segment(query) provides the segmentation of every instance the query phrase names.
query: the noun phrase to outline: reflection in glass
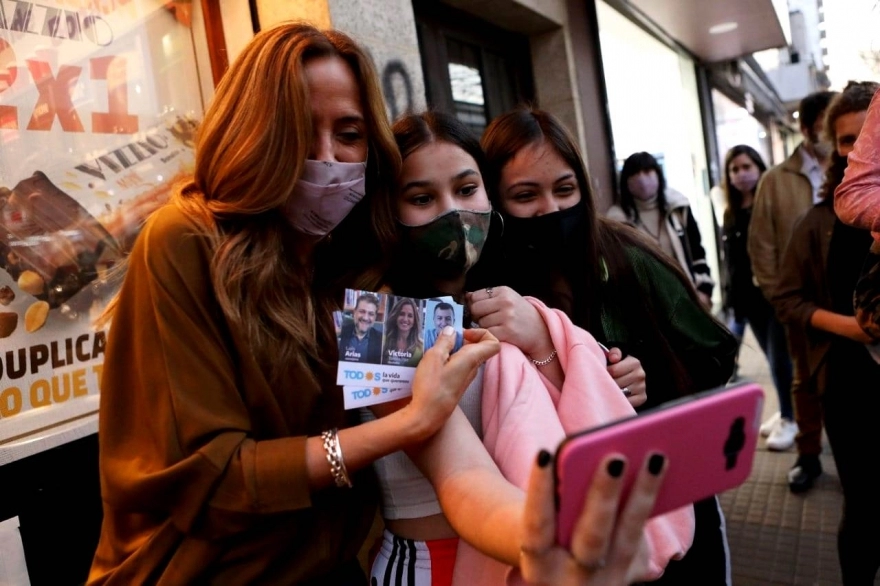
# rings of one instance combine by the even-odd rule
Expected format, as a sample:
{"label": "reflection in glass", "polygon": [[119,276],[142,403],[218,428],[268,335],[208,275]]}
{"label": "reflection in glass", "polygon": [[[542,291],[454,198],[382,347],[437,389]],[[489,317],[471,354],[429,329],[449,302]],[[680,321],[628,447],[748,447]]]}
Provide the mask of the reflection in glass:
{"label": "reflection in glass", "polygon": [[483,86],[484,68],[480,58],[480,50],[475,46],[452,39],[447,39],[448,67],[455,116],[469,127],[480,137],[488,122]]}

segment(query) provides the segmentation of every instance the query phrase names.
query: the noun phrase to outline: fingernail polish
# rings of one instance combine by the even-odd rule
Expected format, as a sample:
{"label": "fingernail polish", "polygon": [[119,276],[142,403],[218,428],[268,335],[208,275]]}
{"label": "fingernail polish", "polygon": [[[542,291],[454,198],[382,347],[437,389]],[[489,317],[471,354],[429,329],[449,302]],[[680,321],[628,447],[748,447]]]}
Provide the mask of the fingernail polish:
{"label": "fingernail polish", "polygon": [[443,335],[452,337],[455,333],[455,329],[451,326],[447,326],[443,328],[442,333]]}
{"label": "fingernail polish", "polygon": [[655,454],[650,457],[648,464],[648,471],[653,475],[658,475],[662,469],[664,465],[665,461],[665,457],[659,454]]}
{"label": "fingernail polish", "polygon": [[547,451],[542,449],[539,453],[537,457],[537,463],[540,468],[546,467],[550,462],[552,458],[551,454]]}
{"label": "fingernail polish", "polygon": [[620,477],[624,469],[625,464],[623,460],[615,458],[608,463],[607,467],[607,471],[610,476],[614,478]]}

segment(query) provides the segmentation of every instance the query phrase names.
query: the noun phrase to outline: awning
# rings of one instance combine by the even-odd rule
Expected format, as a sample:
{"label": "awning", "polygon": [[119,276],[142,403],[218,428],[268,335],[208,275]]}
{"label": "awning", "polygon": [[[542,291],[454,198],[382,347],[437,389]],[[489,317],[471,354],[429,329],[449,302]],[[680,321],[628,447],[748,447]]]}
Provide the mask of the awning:
{"label": "awning", "polygon": [[789,34],[787,6],[785,0],[626,0],[623,4],[641,13],[702,61],[715,62],[734,59],[762,50],[787,46]]}

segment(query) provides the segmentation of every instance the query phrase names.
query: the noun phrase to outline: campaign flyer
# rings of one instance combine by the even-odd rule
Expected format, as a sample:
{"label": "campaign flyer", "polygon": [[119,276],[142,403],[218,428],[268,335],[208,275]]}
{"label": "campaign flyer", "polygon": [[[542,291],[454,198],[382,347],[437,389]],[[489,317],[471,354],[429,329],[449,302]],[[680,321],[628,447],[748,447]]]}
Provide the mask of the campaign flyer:
{"label": "campaign flyer", "polygon": [[381,403],[409,396],[416,367],[426,351],[432,347],[443,328],[450,325],[456,329],[457,335],[454,351],[463,345],[462,322],[463,307],[448,298],[419,299],[383,293],[348,289],[345,294],[342,312],[336,315],[336,327],[339,352],[337,383],[344,387],[346,409]]}

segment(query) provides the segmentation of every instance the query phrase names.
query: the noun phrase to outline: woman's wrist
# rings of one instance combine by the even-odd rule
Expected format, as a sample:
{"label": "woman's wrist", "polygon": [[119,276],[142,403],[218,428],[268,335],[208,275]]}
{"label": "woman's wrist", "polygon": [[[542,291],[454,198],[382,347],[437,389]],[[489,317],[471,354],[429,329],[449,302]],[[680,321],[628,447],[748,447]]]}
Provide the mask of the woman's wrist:
{"label": "woman's wrist", "polygon": [[401,449],[424,441],[433,435],[442,427],[443,421],[437,421],[438,418],[427,416],[414,407],[411,401],[410,403],[388,417],[395,417],[395,427],[398,431],[402,444]]}
{"label": "woman's wrist", "polygon": [[557,351],[554,349],[549,350],[551,351],[528,355],[531,361],[535,366],[539,367],[543,367],[548,365],[554,361],[557,356]]}
{"label": "woman's wrist", "polygon": [[544,328],[540,335],[534,336],[535,342],[527,347],[522,347],[521,350],[533,359],[536,360],[541,360],[547,358],[551,353],[555,351],[555,347],[552,339],[548,331]]}

